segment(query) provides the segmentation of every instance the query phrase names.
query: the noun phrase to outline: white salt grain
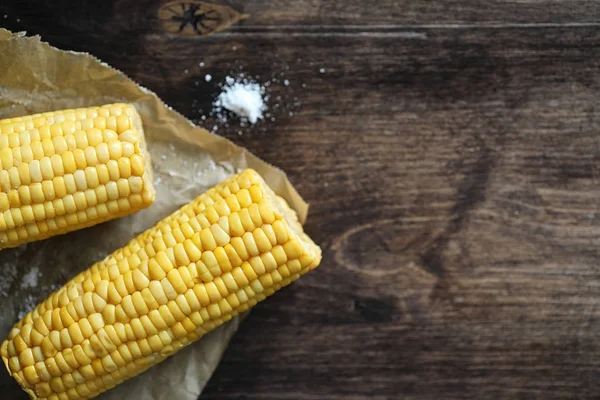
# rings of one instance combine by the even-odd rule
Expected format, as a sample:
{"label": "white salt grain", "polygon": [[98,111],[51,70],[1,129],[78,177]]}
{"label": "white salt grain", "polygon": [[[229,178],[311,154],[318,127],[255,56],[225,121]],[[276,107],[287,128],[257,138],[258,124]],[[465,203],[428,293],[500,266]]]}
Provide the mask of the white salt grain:
{"label": "white salt grain", "polygon": [[40,275],[40,270],[36,267],[34,267],[28,271],[23,277],[20,287],[23,289],[32,288],[34,288],[38,286],[38,279]]}
{"label": "white salt grain", "polygon": [[326,72],[325,68],[322,68],[318,71],[321,73],[325,73]]}
{"label": "white salt grain", "polygon": [[210,82],[212,80],[212,76],[210,74],[206,74],[205,76],[205,80],[206,82]]}
{"label": "white salt grain", "polygon": [[263,113],[266,108],[263,97],[265,89],[257,83],[248,81],[242,82],[238,81],[228,76],[222,91],[217,98],[214,104],[215,111],[219,113],[225,108],[243,119],[247,119],[252,124],[263,118]]}
{"label": "white salt grain", "polygon": [[289,86],[289,80],[285,79],[284,81],[284,85],[287,86]]}

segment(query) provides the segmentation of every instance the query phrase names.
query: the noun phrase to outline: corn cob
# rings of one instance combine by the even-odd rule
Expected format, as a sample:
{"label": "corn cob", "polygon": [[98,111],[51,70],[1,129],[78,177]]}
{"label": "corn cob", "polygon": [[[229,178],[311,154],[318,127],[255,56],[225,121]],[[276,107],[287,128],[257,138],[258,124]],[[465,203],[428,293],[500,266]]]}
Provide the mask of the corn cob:
{"label": "corn cob", "polygon": [[149,368],[317,266],[321,258],[321,249],[310,240],[283,199],[277,197],[254,170],[246,170],[215,187],[180,209],[106,258],[75,277],[16,324],[0,348],[0,353],[9,372],[32,398],[54,400],[90,398]]}
{"label": "corn cob", "polygon": [[113,104],[104,106],[51,112],[9,119],[0,120],[0,249],[18,246],[23,243],[42,239],[90,226],[135,212],[152,204],[155,194],[152,184],[150,159],[146,150],[141,119],[132,105],[124,104]]}

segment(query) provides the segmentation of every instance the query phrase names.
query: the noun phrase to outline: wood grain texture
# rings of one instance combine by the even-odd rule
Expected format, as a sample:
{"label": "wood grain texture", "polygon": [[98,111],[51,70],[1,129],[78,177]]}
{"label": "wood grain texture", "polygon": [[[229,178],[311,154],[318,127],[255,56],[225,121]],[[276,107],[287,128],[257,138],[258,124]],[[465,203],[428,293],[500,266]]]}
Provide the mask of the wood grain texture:
{"label": "wood grain texture", "polygon": [[271,86],[272,120],[238,136],[239,126],[221,127],[218,132],[286,171],[300,192],[312,205],[306,229],[324,249],[324,262],[319,269],[259,306],[244,323],[202,398],[211,399],[390,399],[579,399],[600,397],[600,203],[600,151],[598,95],[600,91],[597,3],[589,1],[411,1],[382,1],[372,7],[367,2],[322,0],[222,2],[252,16],[225,33],[198,40],[166,35],[153,20],[159,1],[119,1],[60,9],[56,2],[44,1],[27,11],[15,1],[5,1],[5,27],[39,34],[57,47],[89,51],[158,93],[168,104],[208,128],[215,119],[201,120],[224,77],[234,71],[280,80]]}

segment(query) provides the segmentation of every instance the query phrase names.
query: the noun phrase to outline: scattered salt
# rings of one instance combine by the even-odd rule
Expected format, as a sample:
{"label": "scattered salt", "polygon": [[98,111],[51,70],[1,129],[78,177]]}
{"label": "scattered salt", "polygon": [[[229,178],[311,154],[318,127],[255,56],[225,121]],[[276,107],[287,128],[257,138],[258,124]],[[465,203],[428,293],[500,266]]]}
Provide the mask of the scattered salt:
{"label": "scattered salt", "polygon": [[204,62],[200,62],[199,65],[200,67],[204,67],[205,65],[205,63]]}
{"label": "scattered salt", "polygon": [[210,74],[206,74],[205,76],[205,80],[206,82],[210,82],[212,80],[212,76]]}
{"label": "scattered salt", "polygon": [[184,71],[184,74],[188,74],[189,72],[188,68],[187,70],[186,68]]}
{"label": "scattered salt", "polygon": [[238,47],[234,46],[232,47],[233,51],[236,51],[238,49],[236,48]]}
{"label": "scattered salt", "polygon": [[320,68],[319,72],[321,73],[325,73],[326,72],[325,68]]}
{"label": "scattered salt", "polygon": [[10,289],[17,275],[16,263],[8,263],[4,264],[0,274],[0,297],[7,297]]}
{"label": "scattered salt", "polygon": [[20,285],[21,289],[34,288],[38,286],[38,279],[40,275],[40,271],[37,267],[33,267],[24,275]]}
{"label": "scattered salt", "polygon": [[289,86],[289,80],[285,79],[283,83],[284,83],[285,86]]}
{"label": "scattered salt", "polygon": [[266,90],[261,85],[255,82],[243,81],[236,81],[234,78],[227,76],[222,91],[217,98],[214,104],[214,108],[217,113],[221,113],[223,109],[227,109],[243,119],[247,119],[252,124],[263,118],[263,113],[266,108],[263,96]]}
{"label": "scattered salt", "polygon": [[17,314],[17,318],[20,320],[24,318],[30,311],[34,309],[37,304],[37,302],[36,298],[32,295],[27,295],[21,302],[19,305]]}

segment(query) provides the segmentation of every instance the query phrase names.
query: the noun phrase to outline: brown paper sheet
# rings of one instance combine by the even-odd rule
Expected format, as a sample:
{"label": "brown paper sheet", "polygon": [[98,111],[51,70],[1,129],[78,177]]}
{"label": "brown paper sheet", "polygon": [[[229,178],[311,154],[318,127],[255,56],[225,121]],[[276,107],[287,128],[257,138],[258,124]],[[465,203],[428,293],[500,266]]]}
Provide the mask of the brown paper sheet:
{"label": "brown paper sheet", "polygon": [[[76,232],[0,252],[0,339],[4,338],[17,320],[67,280],[126,243],[132,238],[218,182],[247,167],[256,169],[277,193],[286,199],[304,223],[308,207],[281,171],[227,140],[198,127],[167,106],[152,92],[140,86],[118,71],[87,54],[59,50],[41,41],[40,37],[30,37],[0,29],[0,118],[14,117],[39,112],[120,102],[132,102],[141,114],[152,160],[157,197],[153,206],[134,215]],[[215,368],[239,323],[236,318],[147,372],[100,396],[101,400],[134,399],[163,399],[196,400]]]}

